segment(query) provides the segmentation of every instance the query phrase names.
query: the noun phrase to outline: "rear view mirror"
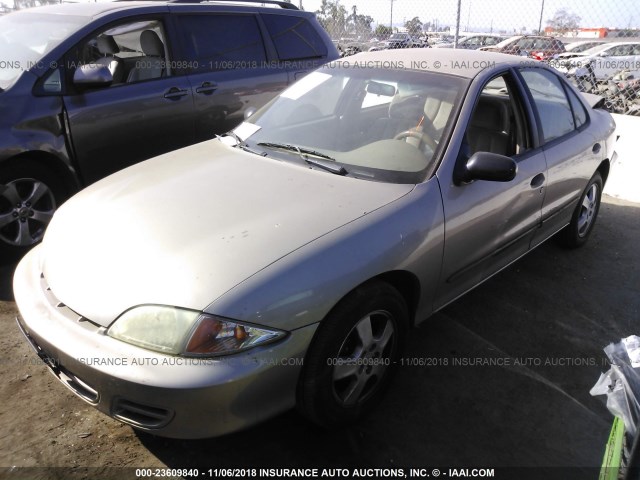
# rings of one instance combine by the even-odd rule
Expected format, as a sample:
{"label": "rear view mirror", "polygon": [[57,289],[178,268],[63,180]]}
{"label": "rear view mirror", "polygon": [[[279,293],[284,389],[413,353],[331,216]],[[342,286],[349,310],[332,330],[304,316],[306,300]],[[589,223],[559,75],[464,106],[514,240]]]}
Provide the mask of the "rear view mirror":
{"label": "rear view mirror", "polygon": [[81,65],[74,73],[73,80],[74,85],[82,87],[105,87],[111,85],[113,78],[112,74],[106,65],[92,64]]}
{"label": "rear view mirror", "polygon": [[383,83],[371,81],[366,86],[366,92],[371,94],[392,97],[396,94],[396,88],[391,85]]}

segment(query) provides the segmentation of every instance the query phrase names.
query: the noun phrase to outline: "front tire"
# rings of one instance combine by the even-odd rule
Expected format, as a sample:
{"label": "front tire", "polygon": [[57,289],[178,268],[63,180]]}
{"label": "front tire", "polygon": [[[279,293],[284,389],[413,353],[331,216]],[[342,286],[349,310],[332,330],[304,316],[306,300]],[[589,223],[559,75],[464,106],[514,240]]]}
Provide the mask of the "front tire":
{"label": "front tire", "polygon": [[305,362],[297,390],[297,405],[300,412],[314,423],[326,428],[334,428],[354,423],[376,404],[386,389],[402,351],[409,319],[406,303],[397,290],[385,282],[375,281],[357,288],[341,301],[320,324],[305,358]]}
{"label": "front tire", "polygon": [[562,245],[568,248],[577,248],[583,246],[587,241],[595,225],[600,205],[603,186],[602,178],[599,172],[596,172],[587,185],[574,211],[569,225],[559,232],[558,239]]}

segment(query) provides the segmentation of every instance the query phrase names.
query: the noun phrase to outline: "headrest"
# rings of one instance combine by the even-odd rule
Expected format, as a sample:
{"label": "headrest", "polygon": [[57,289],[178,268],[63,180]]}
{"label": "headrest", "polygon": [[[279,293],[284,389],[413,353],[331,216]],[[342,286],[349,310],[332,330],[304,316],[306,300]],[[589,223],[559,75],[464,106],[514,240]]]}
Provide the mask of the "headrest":
{"label": "headrest", "polygon": [[119,48],[116,42],[112,36],[108,35],[102,35],[97,38],[97,47],[100,53],[104,55],[107,54],[111,54],[111,55],[119,53]]}
{"label": "headrest", "polygon": [[481,96],[471,119],[470,126],[501,131],[507,131],[509,128],[509,117],[507,107],[501,100],[497,99],[482,98]]}
{"label": "headrest", "polygon": [[142,50],[146,56],[164,57],[164,46],[161,40],[158,35],[154,31],[150,30],[144,30],[140,36],[140,42]]}
{"label": "headrest", "polygon": [[395,95],[389,106],[389,117],[396,119],[415,119],[417,122],[422,116],[425,102],[425,98],[417,94],[406,96]]}

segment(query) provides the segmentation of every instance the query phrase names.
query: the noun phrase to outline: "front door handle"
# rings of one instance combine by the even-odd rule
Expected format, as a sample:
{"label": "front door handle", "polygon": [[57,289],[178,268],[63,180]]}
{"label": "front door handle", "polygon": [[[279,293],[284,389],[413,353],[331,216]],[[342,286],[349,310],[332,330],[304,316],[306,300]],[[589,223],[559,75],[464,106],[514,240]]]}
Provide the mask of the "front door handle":
{"label": "front door handle", "polygon": [[203,83],[200,87],[196,88],[196,93],[203,94],[210,94],[214,92],[218,87],[217,83],[209,82],[208,81]]}
{"label": "front door handle", "polygon": [[173,87],[164,93],[164,98],[169,99],[175,99],[188,95],[188,90],[184,89],[181,89],[177,87]]}
{"label": "front door handle", "polygon": [[537,188],[541,187],[544,183],[545,179],[545,175],[542,173],[540,173],[535,176],[532,179],[530,184],[532,188]]}
{"label": "front door handle", "polygon": [[597,143],[593,146],[592,151],[595,155],[596,154],[600,152],[601,148],[601,147],[600,143]]}

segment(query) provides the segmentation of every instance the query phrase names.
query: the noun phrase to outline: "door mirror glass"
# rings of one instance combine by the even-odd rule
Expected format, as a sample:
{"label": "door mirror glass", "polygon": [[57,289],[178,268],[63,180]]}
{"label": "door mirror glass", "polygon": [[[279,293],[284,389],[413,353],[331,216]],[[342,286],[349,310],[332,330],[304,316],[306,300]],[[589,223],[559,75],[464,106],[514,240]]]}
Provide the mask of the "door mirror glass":
{"label": "door mirror glass", "polygon": [[113,82],[113,77],[108,67],[97,64],[88,64],[79,66],[73,75],[73,83],[77,86],[86,88],[107,87]]}

